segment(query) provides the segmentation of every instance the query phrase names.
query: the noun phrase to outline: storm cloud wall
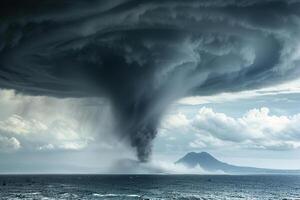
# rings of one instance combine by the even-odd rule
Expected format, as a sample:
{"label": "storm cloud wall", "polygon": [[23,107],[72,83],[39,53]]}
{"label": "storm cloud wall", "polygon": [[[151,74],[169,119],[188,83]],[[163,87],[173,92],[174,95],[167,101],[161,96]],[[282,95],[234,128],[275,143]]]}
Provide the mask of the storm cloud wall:
{"label": "storm cloud wall", "polygon": [[182,1],[162,1],[106,0],[42,1],[27,0],[23,1],[1,1],[0,28],[0,87],[15,90],[23,94],[63,97],[106,97],[110,99],[118,127],[117,134],[137,149],[138,158],[142,161],[147,161],[151,152],[151,143],[157,133],[157,127],[164,112],[171,103],[182,97],[197,95],[209,95],[224,92],[231,92],[256,88],[279,83],[296,78],[299,74],[300,42],[298,38],[300,25],[300,3],[296,1],[254,1],[220,1],[216,0]]}

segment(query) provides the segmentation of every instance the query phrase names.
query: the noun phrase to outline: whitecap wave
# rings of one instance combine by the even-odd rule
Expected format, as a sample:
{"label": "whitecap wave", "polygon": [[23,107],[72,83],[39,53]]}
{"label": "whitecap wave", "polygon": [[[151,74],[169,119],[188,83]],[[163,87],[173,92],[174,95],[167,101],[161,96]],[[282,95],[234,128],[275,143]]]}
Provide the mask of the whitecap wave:
{"label": "whitecap wave", "polygon": [[111,193],[104,194],[94,193],[93,196],[100,197],[128,197],[139,198],[142,196],[135,194],[109,194]]}

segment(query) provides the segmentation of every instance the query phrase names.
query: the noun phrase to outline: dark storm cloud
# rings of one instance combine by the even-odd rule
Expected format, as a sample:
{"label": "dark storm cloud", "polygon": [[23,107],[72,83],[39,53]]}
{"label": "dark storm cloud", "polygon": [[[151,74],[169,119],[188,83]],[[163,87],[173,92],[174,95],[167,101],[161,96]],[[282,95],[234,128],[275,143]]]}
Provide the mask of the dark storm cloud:
{"label": "dark storm cloud", "polygon": [[300,52],[299,29],[300,2],[296,1],[235,1],[231,0],[163,1],[154,0],[150,1],[119,0],[115,1],[92,0],[56,1],[51,0],[39,1],[30,0],[18,1],[1,1],[0,28],[0,87],[15,89],[20,92],[35,95],[45,95],[62,97],[103,96],[110,98],[120,130],[120,136],[130,141],[131,145],[137,149],[139,159],[146,162],[151,150],[151,142],[154,138],[161,116],[168,105],[179,98],[190,95],[207,95],[220,92],[244,90],[278,83],[297,77]]}

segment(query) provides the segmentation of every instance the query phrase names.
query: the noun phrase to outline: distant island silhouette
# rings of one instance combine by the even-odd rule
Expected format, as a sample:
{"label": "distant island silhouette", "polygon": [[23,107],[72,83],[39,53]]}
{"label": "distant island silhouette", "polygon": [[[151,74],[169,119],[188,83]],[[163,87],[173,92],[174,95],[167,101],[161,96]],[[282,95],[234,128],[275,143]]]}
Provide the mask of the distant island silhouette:
{"label": "distant island silhouette", "polygon": [[189,152],[191,153],[188,153],[183,157],[174,163],[177,164],[182,164],[190,168],[194,168],[198,166],[199,166],[204,170],[208,172],[215,173],[237,174],[300,174],[300,170],[288,170],[272,169],[260,168],[241,166],[237,166],[226,163],[218,160],[208,153],[206,152],[202,152],[198,153],[194,152]]}

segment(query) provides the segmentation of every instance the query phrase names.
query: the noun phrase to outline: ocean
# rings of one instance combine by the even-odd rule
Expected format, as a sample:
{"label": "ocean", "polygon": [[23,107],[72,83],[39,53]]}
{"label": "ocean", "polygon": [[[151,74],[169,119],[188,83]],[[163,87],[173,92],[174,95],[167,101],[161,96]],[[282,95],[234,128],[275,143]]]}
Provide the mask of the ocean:
{"label": "ocean", "polygon": [[167,199],[190,200],[235,200],[239,199],[256,200],[300,200],[300,176],[292,175],[255,175],[241,176],[219,175],[0,175],[0,200],[16,200],[20,199],[33,200],[91,200],[97,199],[122,200],[146,199],[157,200]]}

